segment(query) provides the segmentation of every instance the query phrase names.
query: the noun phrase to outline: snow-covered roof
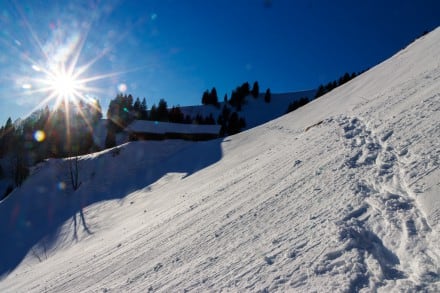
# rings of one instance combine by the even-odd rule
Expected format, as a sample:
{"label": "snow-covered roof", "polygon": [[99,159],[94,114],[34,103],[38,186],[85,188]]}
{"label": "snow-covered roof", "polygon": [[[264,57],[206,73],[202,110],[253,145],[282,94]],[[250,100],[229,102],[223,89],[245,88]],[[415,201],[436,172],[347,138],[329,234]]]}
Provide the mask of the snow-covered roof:
{"label": "snow-covered roof", "polygon": [[165,122],[153,121],[140,120],[136,120],[127,127],[126,130],[127,132],[146,133],[160,134],[171,133],[194,134],[218,134],[220,130],[221,125],[208,125],[186,124],[182,124]]}

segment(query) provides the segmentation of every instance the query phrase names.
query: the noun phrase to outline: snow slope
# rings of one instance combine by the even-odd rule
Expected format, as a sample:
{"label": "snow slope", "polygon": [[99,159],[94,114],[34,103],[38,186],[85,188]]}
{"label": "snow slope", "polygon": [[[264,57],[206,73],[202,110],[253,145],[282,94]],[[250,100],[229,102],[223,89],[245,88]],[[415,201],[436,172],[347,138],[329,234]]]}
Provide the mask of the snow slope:
{"label": "snow slope", "polygon": [[118,148],[81,158],[80,188],[74,192],[62,183],[69,182],[59,175],[66,171],[67,161],[49,161],[33,174],[22,187],[0,204],[0,236],[2,247],[0,254],[0,292],[110,292],[241,291],[261,292],[284,291],[303,292],[440,291],[440,197],[440,46],[440,28],[415,42],[388,60],[328,94],[283,117],[226,139],[199,143],[179,141],[129,143]]}
{"label": "snow slope", "polygon": [[[257,126],[279,117],[285,114],[288,108],[289,104],[306,96],[311,101],[314,97],[317,90],[305,90],[307,91],[302,91],[286,93],[272,93],[270,103],[266,103],[264,100],[264,93],[259,95],[257,99],[254,98],[250,95],[246,97],[246,101],[242,108],[242,110],[238,113],[240,117],[245,117],[246,125],[245,129],[250,129]],[[196,106],[189,106],[181,107],[182,113],[191,117],[195,117],[199,115],[206,117],[212,114],[216,121],[218,117],[221,114],[224,103],[223,101],[218,108],[212,105]],[[235,111],[235,108],[227,104],[231,111]]]}

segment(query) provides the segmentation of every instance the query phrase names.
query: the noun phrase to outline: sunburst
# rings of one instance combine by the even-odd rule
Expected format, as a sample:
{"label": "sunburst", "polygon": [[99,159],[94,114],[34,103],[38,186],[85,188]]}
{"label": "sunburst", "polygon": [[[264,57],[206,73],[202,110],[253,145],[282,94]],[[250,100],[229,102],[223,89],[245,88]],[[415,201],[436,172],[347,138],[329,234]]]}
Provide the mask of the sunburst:
{"label": "sunburst", "polygon": [[[34,28],[29,22],[24,12],[16,2],[16,8],[27,31],[30,44],[27,45],[31,50],[22,49],[19,53],[23,61],[24,75],[17,76],[16,81],[26,95],[32,99],[40,98],[28,115],[48,105],[52,106],[55,111],[62,107],[68,121],[74,105],[76,113],[82,116],[88,126],[92,128],[91,122],[87,120],[87,115],[82,112],[81,102],[96,110],[101,110],[97,105],[97,97],[108,94],[113,91],[109,87],[120,90],[119,77],[127,73],[145,69],[145,66],[101,74],[93,74],[98,67],[109,67],[103,63],[104,57],[109,57],[110,62],[115,59],[113,50],[117,44],[123,41],[126,33],[116,34],[117,38],[109,39],[103,39],[103,48],[95,39],[87,44],[88,37],[93,25],[100,13],[94,13],[87,17],[68,17],[72,22],[60,21],[49,25],[49,31],[39,33],[45,38],[40,38]],[[110,80],[107,86],[95,86],[105,79]],[[68,124],[65,132],[70,133]]]}
{"label": "sunburst", "polygon": [[[83,118],[91,130],[92,126],[80,107],[80,103],[85,103],[90,107],[96,110],[100,110],[97,105],[95,97],[106,91],[98,87],[94,87],[89,84],[99,80],[106,79],[126,73],[127,71],[114,72],[105,74],[92,75],[90,70],[93,65],[105,56],[112,48],[106,48],[99,52],[90,60],[79,66],[79,60],[88,35],[88,31],[66,33],[59,29],[58,36],[52,38],[52,43],[46,43],[43,45],[29,26],[30,34],[34,39],[37,48],[44,58],[40,61],[27,57],[32,73],[26,78],[26,82],[21,86],[29,96],[42,96],[42,100],[32,109],[31,113],[41,108],[45,105],[52,105],[55,111],[62,105],[67,120],[72,110],[71,107],[76,105],[75,109]],[[60,38],[59,34],[68,35],[70,37]],[[66,132],[71,132],[67,128]]]}
{"label": "sunburst", "polygon": [[73,99],[78,92],[81,88],[78,83],[74,76],[64,72],[59,72],[54,75],[54,77],[49,80],[51,88],[56,95],[61,97],[65,99]]}
{"label": "sunburst", "polygon": [[90,77],[85,77],[91,66],[100,58],[96,58],[87,64],[82,66],[78,66],[78,60],[85,42],[85,37],[88,33],[83,33],[83,35],[78,34],[62,43],[52,44],[46,47],[54,48],[51,53],[44,51],[43,47],[38,48],[44,53],[45,59],[43,62],[36,62],[30,59],[32,63],[32,67],[35,76],[30,78],[30,84],[27,89],[27,94],[33,94],[42,93],[44,97],[36,108],[55,101],[54,106],[56,109],[63,101],[66,104],[72,103],[77,105],[80,101],[91,103],[92,99],[88,98],[90,94],[99,93],[100,89],[88,86],[87,82],[100,79],[119,74],[115,73],[104,75],[98,75]]}

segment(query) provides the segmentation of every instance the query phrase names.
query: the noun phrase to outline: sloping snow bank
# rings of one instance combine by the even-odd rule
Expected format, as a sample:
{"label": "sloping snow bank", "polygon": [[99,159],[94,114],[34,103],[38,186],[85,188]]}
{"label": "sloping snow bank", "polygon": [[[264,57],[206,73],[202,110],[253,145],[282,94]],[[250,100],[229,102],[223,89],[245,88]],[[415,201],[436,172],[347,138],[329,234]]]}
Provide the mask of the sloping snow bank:
{"label": "sloping snow bank", "polygon": [[[159,154],[169,154],[159,150],[170,147],[173,151],[170,159],[149,154],[141,160],[130,154],[143,153],[148,144],[131,143],[126,145],[116,157],[106,154],[99,167],[97,158],[90,158],[97,167],[95,176],[77,191],[68,195],[72,198],[100,197],[98,189],[136,186],[134,191],[120,189],[127,194],[117,199],[90,202],[57,227],[56,247],[45,254],[44,240],[29,249],[26,257],[0,283],[0,291],[101,292],[248,291],[252,292],[285,291],[303,292],[440,291],[439,199],[440,89],[440,29],[436,29],[388,60],[332,92],[285,116],[266,124],[223,140],[170,146],[171,141],[154,144]],[[0,205],[3,224],[9,221],[11,206],[24,204],[24,193],[38,187],[30,179],[22,189]],[[46,204],[32,210],[44,216],[51,201],[40,200]],[[127,167],[122,163],[131,157],[138,165]],[[160,176],[145,180],[148,169]],[[44,195],[26,196],[29,203]],[[136,178],[127,184],[123,179]],[[115,185],[107,185],[119,179]]]}

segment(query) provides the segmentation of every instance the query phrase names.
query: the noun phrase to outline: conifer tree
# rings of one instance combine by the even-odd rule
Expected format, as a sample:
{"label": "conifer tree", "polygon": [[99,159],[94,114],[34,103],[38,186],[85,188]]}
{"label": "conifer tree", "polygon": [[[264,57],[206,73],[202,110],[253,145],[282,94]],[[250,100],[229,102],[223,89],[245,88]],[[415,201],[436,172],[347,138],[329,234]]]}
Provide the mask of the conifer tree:
{"label": "conifer tree", "polygon": [[245,84],[244,82],[240,88],[240,93],[243,97],[243,99],[250,94],[250,86],[249,82],[245,82]]}
{"label": "conifer tree", "polygon": [[211,90],[211,91],[209,95],[209,104],[211,104],[215,106],[219,105],[218,104],[218,99],[217,92],[215,87],[214,86]]}
{"label": "conifer tree", "polygon": [[207,105],[209,102],[209,91],[207,90],[203,92],[202,99],[202,103],[203,105]]}
{"label": "conifer tree", "polygon": [[150,120],[154,121],[158,121],[158,118],[157,107],[154,103],[150,110],[149,117]]}
{"label": "conifer tree", "polygon": [[[108,127],[107,129],[107,133],[105,141],[105,147],[108,148],[114,147],[116,144],[116,137],[114,129],[114,127]],[[109,123],[111,123],[110,120]]]}
{"label": "conifer tree", "polygon": [[257,81],[255,81],[252,88],[251,93],[254,98],[258,98],[259,92],[259,85]]}
{"label": "conifer tree", "polygon": [[139,97],[137,97],[133,105],[133,110],[135,118],[136,119],[140,119],[141,103]]}
{"label": "conifer tree", "polygon": [[148,120],[148,116],[147,105],[145,97],[144,97],[141,103],[140,108],[140,115],[139,119],[142,120]]}
{"label": "conifer tree", "polygon": [[160,100],[158,104],[157,111],[158,121],[168,121],[168,114],[167,103],[164,99],[160,99]]}
{"label": "conifer tree", "polygon": [[271,93],[269,87],[266,91],[264,99],[266,103],[270,103],[271,99]]}
{"label": "conifer tree", "polygon": [[318,88],[316,94],[315,93],[315,98],[317,98],[325,94],[325,89],[323,85],[321,84]]}

